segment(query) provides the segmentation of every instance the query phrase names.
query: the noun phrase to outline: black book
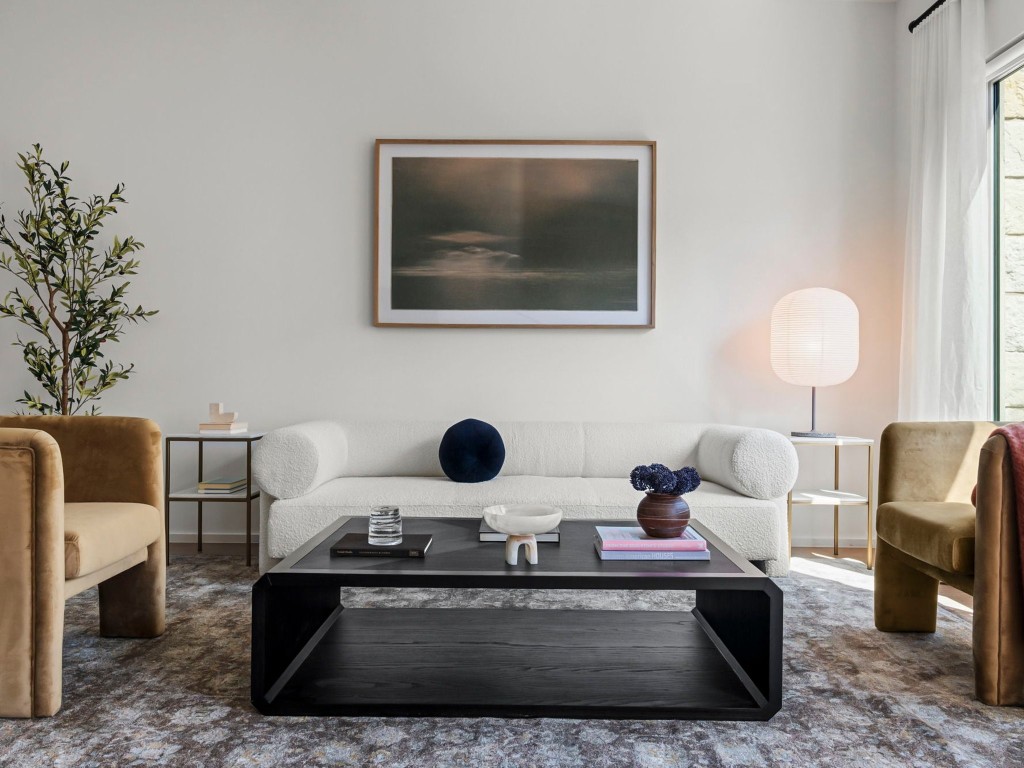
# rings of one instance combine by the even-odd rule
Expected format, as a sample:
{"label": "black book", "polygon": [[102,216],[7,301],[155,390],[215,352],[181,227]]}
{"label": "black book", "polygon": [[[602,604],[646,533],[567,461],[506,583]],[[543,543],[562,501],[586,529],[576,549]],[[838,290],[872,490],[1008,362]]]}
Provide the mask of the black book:
{"label": "black book", "polygon": [[348,533],[333,544],[330,551],[332,557],[383,557],[406,558],[423,558],[432,541],[432,536],[427,534],[405,534],[399,544],[386,546],[378,545],[372,545],[368,543],[368,533]]}

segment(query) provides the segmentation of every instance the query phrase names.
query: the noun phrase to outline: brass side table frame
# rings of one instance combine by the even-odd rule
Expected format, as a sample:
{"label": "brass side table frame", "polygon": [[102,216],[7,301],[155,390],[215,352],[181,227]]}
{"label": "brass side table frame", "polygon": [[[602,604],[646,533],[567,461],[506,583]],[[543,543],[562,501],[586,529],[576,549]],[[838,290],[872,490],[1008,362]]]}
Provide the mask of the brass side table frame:
{"label": "brass side table frame", "polygon": [[[251,567],[252,513],[252,502],[260,499],[260,491],[252,485],[252,444],[263,437],[263,433],[247,432],[223,435],[192,433],[173,434],[165,436],[164,467],[165,501],[165,535],[167,564],[170,564],[170,511],[172,502],[193,502],[197,504],[197,552],[202,552],[203,502],[228,503],[244,503],[246,512],[246,565]],[[205,494],[199,492],[198,485],[203,480],[204,444],[209,443],[244,443],[246,447],[246,490],[227,494]],[[173,442],[198,443],[198,468],[196,485],[171,493],[170,488],[171,464],[171,446]]]}
{"label": "brass side table frame", "polygon": [[[868,569],[873,569],[874,553],[874,503],[873,450],[875,443],[874,439],[845,436],[839,436],[835,438],[820,438],[790,437],[791,442],[796,446],[810,445],[832,447],[834,452],[834,482],[833,489],[791,490],[787,498],[788,528],[789,547],[792,552],[792,514],[794,506],[833,506],[833,555],[839,556],[839,528],[840,506],[865,506],[867,514],[867,544],[866,565]],[[846,447],[867,447],[867,492],[866,496],[840,490],[840,449]]]}

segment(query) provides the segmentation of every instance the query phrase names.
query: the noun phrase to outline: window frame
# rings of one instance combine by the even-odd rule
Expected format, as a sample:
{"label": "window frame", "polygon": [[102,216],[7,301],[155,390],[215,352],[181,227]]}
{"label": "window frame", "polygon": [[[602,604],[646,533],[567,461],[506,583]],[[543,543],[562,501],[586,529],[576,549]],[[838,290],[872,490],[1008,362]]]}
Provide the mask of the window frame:
{"label": "window frame", "polygon": [[991,209],[991,262],[992,266],[993,326],[993,367],[992,376],[993,392],[992,403],[994,421],[1003,422],[1002,379],[1002,280],[1001,242],[1002,238],[1001,217],[1001,143],[1002,129],[1000,95],[1000,82],[1024,67],[1024,38],[995,56],[988,61],[986,86],[989,97],[989,113],[992,117],[990,128]]}

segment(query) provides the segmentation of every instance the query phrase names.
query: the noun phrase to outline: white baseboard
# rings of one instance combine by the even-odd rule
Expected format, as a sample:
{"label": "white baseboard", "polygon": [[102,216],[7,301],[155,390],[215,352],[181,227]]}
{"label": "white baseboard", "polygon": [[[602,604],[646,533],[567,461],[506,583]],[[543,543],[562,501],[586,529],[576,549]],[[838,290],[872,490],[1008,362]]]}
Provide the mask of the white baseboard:
{"label": "white baseboard", "polygon": [[[237,543],[245,545],[245,533],[212,533],[204,531],[203,536],[204,543]],[[185,532],[179,533],[171,532],[169,541],[173,544],[183,543],[188,544],[196,544],[198,535],[194,532]],[[258,532],[254,531],[252,535],[252,539],[253,543],[258,543],[259,539]]]}

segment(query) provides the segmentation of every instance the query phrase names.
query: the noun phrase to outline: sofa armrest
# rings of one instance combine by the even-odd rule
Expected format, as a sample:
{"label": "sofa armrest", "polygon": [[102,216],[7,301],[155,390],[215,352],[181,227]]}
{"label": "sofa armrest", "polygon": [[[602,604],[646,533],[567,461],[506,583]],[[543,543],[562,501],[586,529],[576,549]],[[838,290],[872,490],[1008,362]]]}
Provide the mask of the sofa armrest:
{"label": "sofa armrest", "polygon": [[254,445],[253,460],[254,479],[262,490],[279,499],[287,499],[305,495],[326,482],[344,474],[348,453],[348,442],[343,426],[335,421],[314,421],[281,428],[270,432]]}
{"label": "sofa armrest", "polygon": [[796,481],[798,470],[798,460],[795,448],[789,440],[779,433],[766,429],[719,425],[711,425],[701,436],[697,449],[696,467],[702,478],[749,497],[768,500],[783,497],[791,490]]}
{"label": "sofa armrest", "polygon": [[27,717],[54,715],[61,704],[61,663],[64,595],[64,485],[60,451],[55,440],[43,431],[0,427],[0,547],[0,717]]}
{"label": "sofa armrest", "polygon": [[988,439],[981,448],[977,485],[974,594],[973,646],[975,663],[976,694],[986,705],[1024,705],[1024,590],[1021,579],[1020,533],[1011,454],[1005,437],[998,435]]}

